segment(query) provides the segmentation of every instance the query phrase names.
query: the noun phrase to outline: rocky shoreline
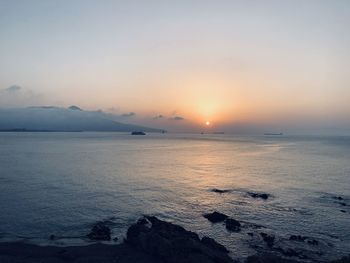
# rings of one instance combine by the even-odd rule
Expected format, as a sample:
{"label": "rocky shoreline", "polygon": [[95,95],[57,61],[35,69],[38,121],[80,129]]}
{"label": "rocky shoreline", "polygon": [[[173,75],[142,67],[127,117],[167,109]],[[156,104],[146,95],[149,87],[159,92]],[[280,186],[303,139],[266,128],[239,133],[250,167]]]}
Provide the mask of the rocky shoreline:
{"label": "rocky shoreline", "polygon": [[[207,237],[200,238],[196,233],[186,230],[182,227],[174,224],[163,221],[153,216],[145,216],[129,227],[126,237],[122,243],[114,245],[96,244],[85,246],[55,247],[57,246],[41,246],[17,242],[0,243],[0,263],[32,263],[36,262],[55,263],[71,262],[76,263],[88,262],[93,263],[131,262],[136,263],[195,263],[199,262],[208,263],[228,263],[239,262],[229,257],[229,251],[223,246],[211,238]],[[309,262],[319,262],[315,261],[294,259],[288,258],[291,255],[282,256],[277,254],[271,248],[271,251],[256,254],[245,259],[244,262],[249,263],[265,263],[284,262],[288,263]],[[101,222],[97,222],[93,227],[87,237],[93,240],[110,240],[110,229]],[[213,213],[215,217],[219,217],[235,231],[239,231],[239,223],[218,213]],[[267,244],[273,244],[273,238],[266,234],[261,236]],[[333,263],[343,263],[350,262],[350,256],[331,262]],[[293,236],[292,239],[305,242],[306,238],[302,236]]]}

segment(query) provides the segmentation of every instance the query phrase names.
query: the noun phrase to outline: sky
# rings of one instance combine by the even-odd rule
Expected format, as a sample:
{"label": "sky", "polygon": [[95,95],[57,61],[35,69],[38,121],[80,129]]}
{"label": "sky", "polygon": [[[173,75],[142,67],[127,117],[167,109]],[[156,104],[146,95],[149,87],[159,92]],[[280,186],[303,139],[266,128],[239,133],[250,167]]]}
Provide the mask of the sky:
{"label": "sky", "polygon": [[65,107],[75,105],[88,110],[98,109],[125,117],[126,122],[140,124],[177,131],[206,130],[217,131],[235,131],[259,128],[267,130],[319,130],[324,129],[350,131],[350,1],[344,0],[242,1],[206,0],[196,1],[144,1],[140,1],[38,0],[0,0],[0,107],[23,107],[37,105],[52,105]]}

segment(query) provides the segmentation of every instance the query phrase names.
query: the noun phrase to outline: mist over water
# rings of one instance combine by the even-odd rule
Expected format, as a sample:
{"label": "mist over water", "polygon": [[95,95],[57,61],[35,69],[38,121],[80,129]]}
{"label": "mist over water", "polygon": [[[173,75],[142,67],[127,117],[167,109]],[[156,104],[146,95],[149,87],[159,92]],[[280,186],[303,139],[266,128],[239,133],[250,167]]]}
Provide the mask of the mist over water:
{"label": "mist over water", "polygon": [[[114,235],[121,240],[129,226],[143,214],[151,214],[183,226],[187,229],[214,238],[229,249],[233,257],[243,257],[254,253],[251,237],[246,233],[251,232],[258,233],[262,231],[275,234],[278,242],[288,244],[290,234],[310,236],[320,241],[320,247],[304,246],[313,251],[323,250],[320,258],[327,259],[350,253],[349,219],[350,213],[349,205],[343,207],[333,198],[340,195],[349,204],[350,146],[350,137],[249,136],[173,134],[150,134],[140,137],[119,133],[0,133],[0,241],[15,240],[25,240],[32,243],[63,245],[89,243],[82,237],[88,233],[92,224],[99,220],[110,220]],[[223,225],[209,223],[201,214],[214,211],[220,211],[240,221],[261,225],[261,229],[244,229],[238,233],[228,233]],[[263,192],[271,194],[271,198],[264,200],[251,198],[246,192]],[[231,191],[224,194],[211,192],[213,188],[226,189]],[[63,238],[53,241],[47,238],[52,234]]]}

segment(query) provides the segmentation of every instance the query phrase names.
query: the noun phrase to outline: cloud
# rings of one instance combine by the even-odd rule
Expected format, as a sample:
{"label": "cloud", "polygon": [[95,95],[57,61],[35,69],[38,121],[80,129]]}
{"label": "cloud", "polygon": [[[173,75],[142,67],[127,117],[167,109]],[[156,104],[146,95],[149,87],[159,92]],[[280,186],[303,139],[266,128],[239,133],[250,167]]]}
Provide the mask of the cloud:
{"label": "cloud", "polygon": [[43,104],[43,97],[39,94],[27,89],[17,85],[13,85],[7,88],[1,89],[0,90],[0,107],[17,107],[34,106],[38,105]]}
{"label": "cloud", "polygon": [[160,114],[158,115],[153,117],[153,119],[160,119],[164,118],[164,116]]}
{"label": "cloud", "polygon": [[128,112],[130,113],[126,113],[119,115],[122,117],[123,117],[127,118],[132,117],[136,115],[135,112]]}
{"label": "cloud", "polygon": [[180,121],[184,120],[184,118],[180,116],[176,116],[169,118],[169,120],[174,121]]}

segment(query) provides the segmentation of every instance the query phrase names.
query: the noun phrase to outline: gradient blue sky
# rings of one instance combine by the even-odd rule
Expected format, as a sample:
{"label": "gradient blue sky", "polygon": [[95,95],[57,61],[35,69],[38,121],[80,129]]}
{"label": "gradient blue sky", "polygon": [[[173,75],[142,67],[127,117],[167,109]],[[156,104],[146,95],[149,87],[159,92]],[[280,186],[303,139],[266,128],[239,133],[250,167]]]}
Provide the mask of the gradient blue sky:
{"label": "gradient blue sky", "polygon": [[[305,126],[350,129],[350,51],[350,1],[140,1],[31,1],[0,0],[0,103],[0,107],[13,107],[48,104],[61,106],[78,105],[86,109],[102,109],[118,114],[134,112],[127,121],[180,130],[190,129],[203,125],[208,119],[216,129],[229,129],[241,125],[276,125],[282,127]],[[19,85],[21,90],[9,92],[4,90],[13,85]],[[160,114],[164,118],[154,118]]]}

